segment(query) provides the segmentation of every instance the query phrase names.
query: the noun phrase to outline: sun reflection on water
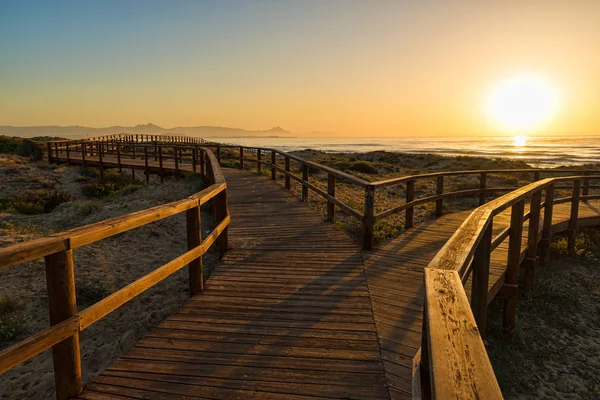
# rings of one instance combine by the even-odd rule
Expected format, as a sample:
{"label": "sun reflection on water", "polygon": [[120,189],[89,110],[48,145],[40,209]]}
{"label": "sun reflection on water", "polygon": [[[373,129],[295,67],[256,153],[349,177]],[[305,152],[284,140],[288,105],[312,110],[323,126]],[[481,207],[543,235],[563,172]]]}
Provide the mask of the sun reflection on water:
{"label": "sun reflection on water", "polygon": [[513,145],[516,147],[524,147],[527,145],[528,137],[526,136],[514,136],[513,139]]}

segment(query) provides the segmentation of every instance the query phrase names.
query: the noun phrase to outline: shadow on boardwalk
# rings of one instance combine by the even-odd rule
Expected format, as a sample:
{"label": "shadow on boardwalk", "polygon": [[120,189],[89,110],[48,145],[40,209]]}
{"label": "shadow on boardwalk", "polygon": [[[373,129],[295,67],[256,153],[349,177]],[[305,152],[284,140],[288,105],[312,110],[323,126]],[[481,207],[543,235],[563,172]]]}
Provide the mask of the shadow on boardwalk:
{"label": "shadow on boardwalk", "polygon": [[[232,249],[226,253],[206,284],[204,292],[191,298],[180,311],[172,315],[139,342],[132,350],[86,386],[80,397],[89,399],[114,398],[308,399],[321,398],[359,399],[411,399],[413,357],[420,346],[423,298],[423,270],[464,220],[468,212],[450,214],[422,224],[370,252],[363,252],[344,234],[338,231],[290,193],[264,177],[237,170],[226,170],[231,217],[230,234]],[[490,285],[502,278],[502,268],[493,268]],[[591,215],[599,215],[596,205],[590,204],[582,210]],[[497,229],[502,229],[505,219],[499,218]],[[556,218],[561,219],[567,213],[556,212]]]}

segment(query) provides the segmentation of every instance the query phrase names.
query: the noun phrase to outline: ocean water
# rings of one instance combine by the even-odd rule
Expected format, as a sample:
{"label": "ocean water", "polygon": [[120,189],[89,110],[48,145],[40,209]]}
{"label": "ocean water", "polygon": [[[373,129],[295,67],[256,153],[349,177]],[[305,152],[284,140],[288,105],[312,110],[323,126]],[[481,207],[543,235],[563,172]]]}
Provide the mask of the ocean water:
{"label": "ocean water", "polygon": [[253,147],[271,147],[286,151],[302,150],[307,148],[329,152],[365,152],[382,150],[387,151],[413,153],[425,153],[449,156],[471,156],[495,158],[500,157],[523,161],[535,167],[554,167],[562,165],[579,165],[593,163],[600,163],[600,136],[587,136],[583,137],[488,137],[466,138],[379,138],[373,137],[365,138],[355,137],[351,138],[337,137],[307,138],[295,137],[291,138],[277,137],[205,138],[211,140]]}

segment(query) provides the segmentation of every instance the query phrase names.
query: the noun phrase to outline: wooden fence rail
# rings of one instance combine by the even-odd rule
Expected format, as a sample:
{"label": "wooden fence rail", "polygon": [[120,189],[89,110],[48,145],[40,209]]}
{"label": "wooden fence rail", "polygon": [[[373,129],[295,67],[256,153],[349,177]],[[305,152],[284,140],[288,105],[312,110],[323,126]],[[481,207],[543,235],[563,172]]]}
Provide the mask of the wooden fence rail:
{"label": "wooden fence rail", "polygon": [[[0,373],[46,349],[53,347],[57,396],[61,400],[77,394],[81,387],[78,333],[185,265],[189,265],[189,290],[192,295],[202,290],[202,256],[214,242],[222,252],[228,249],[228,227],[230,220],[227,204],[227,186],[219,164],[230,157],[239,168],[254,167],[259,174],[264,170],[272,180],[283,174],[285,188],[290,190],[292,180],[301,184],[301,200],[306,201],[310,191],[327,200],[327,220],[333,223],[337,209],[361,221],[363,249],[372,249],[375,222],[404,211],[406,228],[414,225],[414,207],[429,203],[435,204],[435,216],[442,216],[445,199],[456,196],[474,196],[479,204],[425,270],[425,301],[421,366],[424,388],[434,398],[445,398],[450,395],[466,398],[500,398],[501,394],[482,341],[482,334],[485,330],[488,302],[496,293],[488,293],[490,253],[508,240],[507,270],[504,285],[499,289],[505,298],[504,325],[509,329],[515,325],[519,268],[525,269],[524,290],[532,289],[538,254],[547,262],[552,232],[552,212],[555,204],[571,203],[571,211],[568,228],[569,250],[573,252],[580,202],[600,198],[589,191],[600,187],[591,183],[600,178],[595,172],[576,169],[536,169],[453,171],[410,176],[375,182],[370,182],[335,169],[274,149],[210,143],[198,138],[157,135],[112,135],[78,141],[54,141],[48,143],[48,161],[55,162],[67,161],[99,166],[101,173],[107,168],[143,170],[147,180],[151,173],[158,173],[162,180],[172,164],[176,175],[186,166],[205,177],[210,186],[189,198],[47,237],[13,245],[0,249],[0,268],[43,257],[46,261],[51,327],[5,350],[0,353]],[[188,251],[175,259],[84,310],[77,312],[74,286],[72,253],[75,248],[182,212],[186,213]],[[376,191],[395,185],[405,185],[404,203],[376,213]],[[336,186],[343,182],[364,190],[363,209],[357,210],[336,198]],[[488,178],[495,174],[527,174],[533,183],[521,188],[490,187]],[[200,206],[210,201],[213,205],[213,213],[218,226],[203,239],[200,230]],[[445,192],[448,177],[477,176],[477,188]],[[494,217],[511,208],[510,226],[494,236],[492,229]],[[431,182],[436,194],[417,198],[417,182]],[[309,176],[316,171],[328,175],[326,188],[319,187]],[[463,286],[470,277],[472,284],[470,305]],[[528,240],[524,249],[522,242],[523,228],[528,222]],[[556,197],[560,190],[570,190],[570,196]],[[293,173],[292,163],[297,164],[299,173]],[[492,195],[509,192],[495,200]],[[561,176],[571,173],[577,176]]]}
{"label": "wooden fence rail", "polygon": [[[507,193],[519,189],[519,187],[489,187],[490,177],[501,174],[513,174],[528,175],[530,180],[534,182],[540,180],[542,176],[562,176],[570,174],[583,174],[582,200],[600,199],[600,195],[589,195],[590,189],[600,189],[600,185],[591,185],[593,170],[573,169],[506,169],[439,172],[409,176],[374,182],[370,182],[335,169],[276,149],[233,145],[208,143],[207,146],[218,148],[220,153],[225,149],[230,150],[230,159],[239,161],[239,168],[255,165],[258,174],[262,173],[263,166],[271,170],[271,179],[275,180],[278,172],[284,175],[284,187],[290,190],[292,180],[302,185],[301,200],[307,200],[309,190],[327,200],[327,220],[333,221],[336,207],[362,222],[362,249],[372,249],[374,242],[374,226],[376,222],[401,212],[405,213],[405,229],[414,226],[414,207],[430,203],[435,203],[435,216],[442,216],[445,199],[456,197],[472,196],[477,198],[480,206],[497,194]],[[376,213],[375,190],[405,184],[405,202],[389,209]],[[335,197],[335,187],[340,181],[364,189],[364,207],[360,210],[356,210]],[[443,191],[448,178],[474,176],[478,177],[478,187],[472,189],[452,191]],[[432,187],[436,188],[435,195],[420,198],[416,198],[416,183],[423,182],[432,182]],[[311,170],[327,174],[327,189],[322,189],[310,181]],[[297,163],[301,174],[297,175],[291,171],[291,162]],[[567,186],[557,187],[556,190],[571,189]],[[268,159],[262,158],[263,154],[269,154]],[[570,196],[562,201],[570,201]]]}
{"label": "wooden fence rail", "polygon": [[[0,269],[43,257],[45,260],[51,327],[0,352],[0,374],[47,349],[52,347],[56,394],[58,400],[68,399],[81,393],[81,366],[79,350],[79,333],[127,302],[185,266],[189,265],[189,280],[190,296],[203,289],[202,256],[216,241],[221,252],[228,249],[228,227],[230,219],[227,203],[227,185],[216,158],[210,150],[200,148],[206,166],[208,187],[186,199],[151,208],[28,242],[14,244],[0,249]],[[74,275],[73,250],[80,247],[182,212],[186,212],[188,251],[171,261],[85,309],[77,313]],[[217,226],[206,237],[202,238],[200,219],[200,207],[211,200]],[[117,142],[113,148],[109,142],[85,142],[88,148],[83,150],[83,154],[89,150],[99,155],[106,151],[120,152]],[[67,143],[65,151],[69,158],[73,152],[68,149],[81,144]],[[148,161],[148,154],[146,150],[143,157]],[[57,154],[60,149],[54,148]]]}
{"label": "wooden fence rail", "polygon": [[[580,202],[581,183],[585,180],[600,179],[599,175],[574,176],[542,179],[505,195],[475,209],[425,269],[425,290],[426,298],[424,310],[423,338],[421,356],[421,377],[423,391],[431,398],[498,399],[502,396],[482,339],[485,334],[488,302],[496,295],[488,291],[490,256],[492,251],[508,238],[508,252],[505,281],[500,290],[504,299],[503,324],[509,330],[515,327],[519,276],[519,269],[524,268],[524,290],[532,290],[534,281],[534,273],[539,255],[547,263],[552,232],[552,216],[555,203],[554,192],[559,183],[571,182],[571,214],[568,231],[569,251],[574,252]],[[510,226],[493,238],[492,231],[494,217],[511,208]],[[469,303],[463,284],[472,277],[471,299]],[[528,221],[526,246],[522,248],[522,238],[525,221]],[[530,208],[526,214],[526,202]]]}
{"label": "wooden fence rail", "polygon": [[[589,194],[591,190],[600,189],[600,185],[591,185],[593,170],[571,169],[504,169],[492,170],[448,171],[408,176],[380,181],[370,182],[327,166],[275,149],[206,142],[198,138],[187,138],[150,135],[124,135],[107,138],[103,137],[85,141],[60,141],[48,143],[49,160],[54,159],[52,154],[66,154],[68,163],[71,154],[83,159],[98,155],[101,175],[106,167],[116,167],[122,170],[121,159],[144,159],[144,163],[133,169],[143,169],[147,181],[153,169],[147,160],[159,161],[161,182],[166,174],[162,164],[171,161],[175,163],[175,173],[179,174],[179,165],[192,164],[194,168],[198,165],[203,169],[202,152],[199,160],[197,148],[201,144],[214,150],[219,163],[227,158],[238,163],[239,168],[255,166],[257,173],[261,174],[264,167],[269,170],[271,179],[276,180],[278,172],[284,176],[284,188],[291,189],[291,180],[301,184],[301,200],[307,201],[309,190],[327,200],[327,221],[334,221],[336,208],[360,221],[362,226],[361,242],[363,249],[373,249],[375,224],[398,213],[404,213],[404,225],[407,230],[414,225],[415,208],[432,202],[435,206],[435,216],[442,216],[444,209],[444,200],[451,198],[472,196],[478,199],[478,204],[482,205],[495,196],[516,190],[520,187],[490,187],[489,182],[491,176],[506,174],[526,176],[534,183],[544,177],[562,176],[570,174],[583,174],[581,200],[599,199],[599,194]],[[386,210],[376,212],[376,191],[399,185],[405,185],[405,197],[404,202]],[[363,209],[355,209],[337,198],[335,188],[338,183],[346,183],[364,190]],[[445,191],[446,183],[449,178],[457,178],[475,175],[478,179],[478,186],[472,189]],[[435,194],[417,198],[416,189],[418,183],[430,183],[435,189]],[[310,179],[311,171],[327,174],[327,188],[321,188]],[[117,165],[105,161],[106,154],[117,155]],[[291,170],[292,162],[299,166],[300,175]],[[570,197],[556,199],[556,203],[572,201]],[[556,186],[556,191],[571,189],[565,186]]]}

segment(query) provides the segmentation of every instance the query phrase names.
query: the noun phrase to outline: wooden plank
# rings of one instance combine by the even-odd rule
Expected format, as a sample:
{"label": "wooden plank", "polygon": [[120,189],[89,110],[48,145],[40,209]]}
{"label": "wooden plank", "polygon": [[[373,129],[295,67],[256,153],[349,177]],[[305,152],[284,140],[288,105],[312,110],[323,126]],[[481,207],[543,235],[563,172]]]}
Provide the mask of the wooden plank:
{"label": "wooden plank", "polygon": [[432,398],[443,399],[499,399],[503,398],[492,367],[471,310],[459,275],[456,271],[437,270],[425,268],[426,316],[431,374],[431,386]]}

